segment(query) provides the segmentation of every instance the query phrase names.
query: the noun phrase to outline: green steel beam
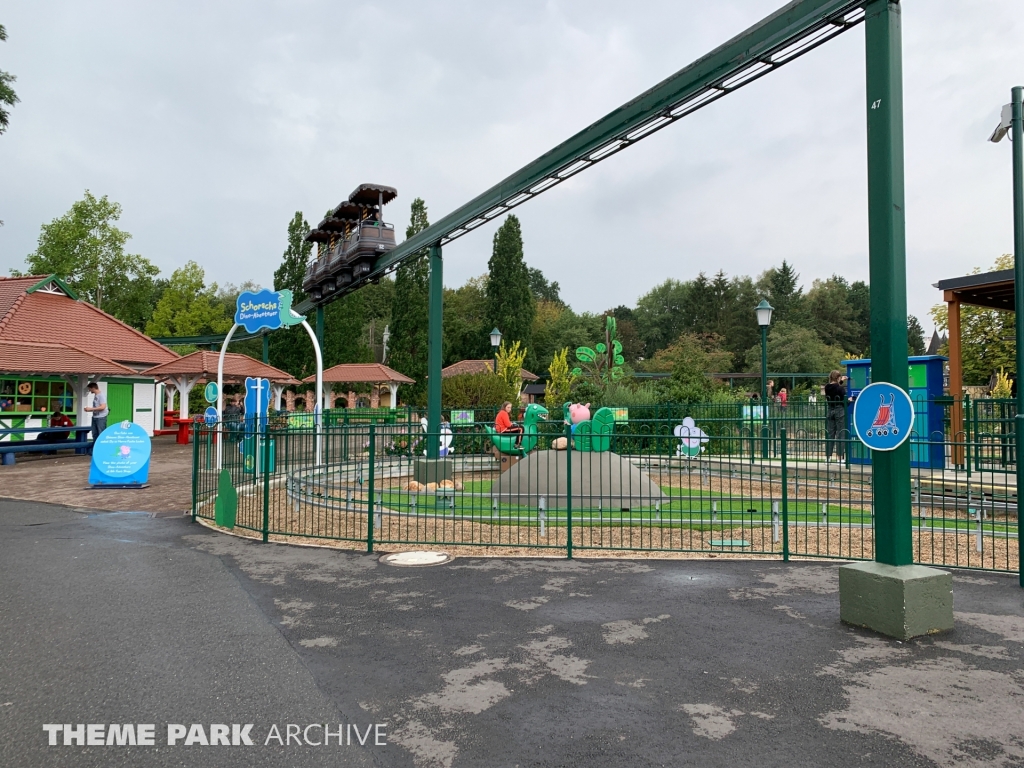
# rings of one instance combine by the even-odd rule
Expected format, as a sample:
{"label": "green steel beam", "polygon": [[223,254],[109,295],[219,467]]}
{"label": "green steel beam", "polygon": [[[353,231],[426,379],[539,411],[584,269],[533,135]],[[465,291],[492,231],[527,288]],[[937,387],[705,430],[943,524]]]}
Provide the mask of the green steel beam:
{"label": "green steel beam", "polygon": [[443,271],[442,250],[440,245],[432,245],[429,249],[429,276],[428,355],[427,376],[428,380],[427,435],[427,459],[435,459],[439,457],[439,438],[441,419],[441,382],[443,326]]}
{"label": "green steel beam", "polygon": [[[170,337],[153,337],[153,340],[161,344],[170,346],[181,345],[206,346],[221,346],[227,334],[210,334],[208,335]],[[260,334],[248,334],[241,332],[232,336],[232,341],[241,341],[258,338]]]}
{"label": "green steel beam", "polygon": [[[889,0],[873,0],[866,8],[865,36],[866,46],[866,73],[870,302],[870,326],[872,382],[889,382],[906,390],[908,385],[904,178],[901,24],[900,5]],[[913,563],[910,454],[910,442],[906,441],[894,451],[872,451],[872,479],[875,514],[875,560],[895,566]]]}
{"label": "green steel beam", "polygon": [[[642,139],[793,60],[861,22],[867,0],[795,0],[567,140],[379,258],[370,274],[331,295],[329,302],[392,270],[401,262],[435,244],[446,244]],[[314,305],[307,299],[294,308],[304,314]]]}

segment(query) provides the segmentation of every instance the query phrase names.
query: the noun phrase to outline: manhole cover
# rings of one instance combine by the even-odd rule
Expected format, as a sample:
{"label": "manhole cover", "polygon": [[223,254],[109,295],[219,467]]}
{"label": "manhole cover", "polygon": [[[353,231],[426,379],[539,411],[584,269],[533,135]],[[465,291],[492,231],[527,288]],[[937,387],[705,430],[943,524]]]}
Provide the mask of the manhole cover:
{"label": "manhole cover", "polygon": [[412,551],[408,552],[401,552],[386,555],[380,558],[380,562],[396,566],[430,566],[443,564],[452,560],[452,556],[445,552],[431,551]]}

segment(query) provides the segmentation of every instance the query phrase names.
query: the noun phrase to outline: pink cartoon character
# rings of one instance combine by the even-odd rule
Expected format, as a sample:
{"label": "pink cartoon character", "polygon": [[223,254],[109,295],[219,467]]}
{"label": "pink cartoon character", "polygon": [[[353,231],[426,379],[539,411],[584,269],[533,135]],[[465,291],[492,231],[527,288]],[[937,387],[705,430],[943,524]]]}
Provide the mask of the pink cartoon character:
{"label": "pink cartoon character", "polygon": [[130,447],[127,445],[121,445],[120,448],[120,455],[126,457],[130,455]]}
{"label": "pink cartoon character", "polygon": [[572,426],[573,433],[580,423],[590,420],[591,416],[590,409],[590,403],[585,404],[573,404],[567,403],[564,410],[568,415],[568,421]]}

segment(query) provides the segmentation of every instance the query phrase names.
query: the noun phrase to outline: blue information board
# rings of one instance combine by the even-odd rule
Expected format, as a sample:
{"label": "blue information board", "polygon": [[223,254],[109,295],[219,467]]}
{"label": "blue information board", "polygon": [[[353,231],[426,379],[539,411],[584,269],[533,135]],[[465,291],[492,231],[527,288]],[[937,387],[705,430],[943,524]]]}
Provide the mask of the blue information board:
{"label": "blue information board", "polygon": [[101,433],[92,445],[92,459],[89,477],[89,484],[94,486],[139,487],[147,483],[151,449],[150,437],[142,427],[130,421],[123,421],[109,427]]}
{"label": "blue information board", "polygon": [[869,385],[861,391],[855,402],[853,410],[853,424],[858,437],[869,449],[882,451],[891,451],[898,447],[910,437],[915,419],[914,404],[907,392],[893,384],[886,382],[877,382]]}

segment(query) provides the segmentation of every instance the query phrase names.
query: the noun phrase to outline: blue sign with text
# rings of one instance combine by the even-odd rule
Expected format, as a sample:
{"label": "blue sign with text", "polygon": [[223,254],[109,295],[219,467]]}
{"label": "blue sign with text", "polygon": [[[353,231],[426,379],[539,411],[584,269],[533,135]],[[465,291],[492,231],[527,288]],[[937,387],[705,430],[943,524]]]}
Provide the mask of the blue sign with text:
{"label": "blue sign with text", "polygon": [[244,327],[247,332],[255,333],[264,328],[272,330],[287,326],[300,324],[304,318],[293,313],[291,307],[293,298],[291,290],[272,291],[267,288],[257,292],[245,291],[240,294],[236,302],[235,323]]}
{"label": "blue sign with text", "polygon": [[150,437],[142,427],[130,421],[122,421],[105,429],[94,442],[92,448],[92,459],[88,482],[94,486],[141,486],[147,482],[151,450]]}
{"label": "blue sign with text", "polygon": [[255,430],[258,422],[260,428],[264,428],[267,423],[267,417],[269,406],[271,390],[270,382],[264,378],[255,378],[247,377],[245,381],[245,398],[244,402],[245,416],[245,429],[247,433]]}
{"label": "blue sign with text", "polygon": [[898,447],[910,437],[915,418],[913,403],[908,393],[902,389],[888,382],[876,382],[864,388],[857,397],[853,409],[853,423],[857,436],[869,449],[883,451],[891,451]]}

